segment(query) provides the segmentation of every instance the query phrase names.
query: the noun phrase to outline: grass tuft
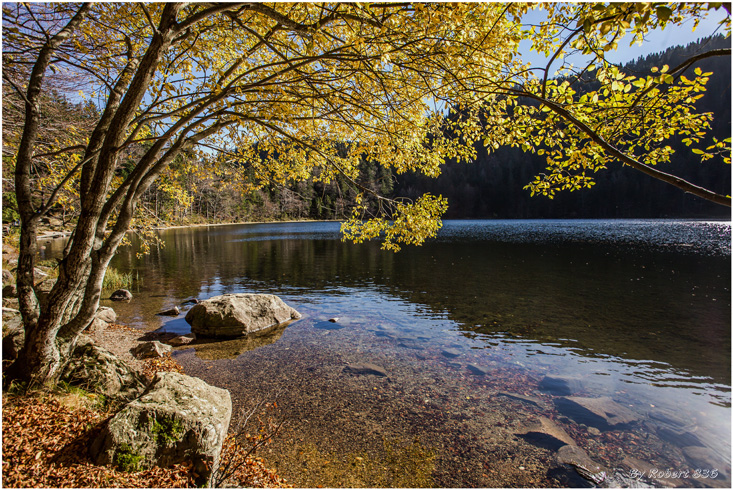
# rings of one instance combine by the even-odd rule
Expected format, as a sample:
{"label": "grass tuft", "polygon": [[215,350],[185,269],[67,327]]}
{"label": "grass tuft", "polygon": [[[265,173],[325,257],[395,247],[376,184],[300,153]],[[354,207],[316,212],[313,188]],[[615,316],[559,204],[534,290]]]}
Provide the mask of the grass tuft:
{"label": "grass tuft", "polygon": [[131,272],[127,273],[123,273],[111,267],[109,267],[106,272],[103,282],[103,289],[110,290],[123,289],[121,288],[129,289],[132,285],[133,278]]}

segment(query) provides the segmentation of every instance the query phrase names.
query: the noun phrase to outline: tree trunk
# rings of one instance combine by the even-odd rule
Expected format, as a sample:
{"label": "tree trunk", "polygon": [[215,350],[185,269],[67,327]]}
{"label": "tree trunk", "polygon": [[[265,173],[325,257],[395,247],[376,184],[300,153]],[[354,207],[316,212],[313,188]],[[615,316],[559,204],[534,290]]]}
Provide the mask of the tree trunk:
{"label": "tree trunk", "polygon": [[46,327],[43,322],[38,322],[33,329],[26,327],[25,334],[25,343],[19,354],[18,358],[13,365],[11,371],[15,378],[22,379],[29,382],[29,387],[49,385],[57,379],[61,365],[61,355],[56,342],[56,330]]}

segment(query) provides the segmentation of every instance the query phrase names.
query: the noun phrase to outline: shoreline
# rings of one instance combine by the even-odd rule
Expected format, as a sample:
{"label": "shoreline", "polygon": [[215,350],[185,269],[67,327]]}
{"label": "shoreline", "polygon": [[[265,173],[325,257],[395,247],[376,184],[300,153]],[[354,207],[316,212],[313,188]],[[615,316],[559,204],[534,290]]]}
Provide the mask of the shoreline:
{"label": "shoreline", "polygon": [[[150,228],[156,231],[175,229],[221,226],[242,225],[272,224],[287,223],[304,223],[327,222],[341,222],[344,220],[321,220],[302,219],[298,220],[252,221],[213,223],[199,223],[180,225],[158,226]],[[36,241],[47,240],[53,240],[67,238],[72,235],[72,231],[56,231],[47,229],[45,230],[40,230]],[[128,229],[126,233],[130,233],[136,231],[132,229]]]}
{"label": "shoreline", "polygon": [[298,220],[285,220],[263,221],[247,221],[237,222],[215,223],[203,223],[197,224],[177,225],[154,227],[151,229],[158,230],[162,230],[184,228],[205,227],[216,226],[239,225],[273,224],[288,223],[304,223],[327,222],[341,222],[344,220],[321,220],[302,219]]}

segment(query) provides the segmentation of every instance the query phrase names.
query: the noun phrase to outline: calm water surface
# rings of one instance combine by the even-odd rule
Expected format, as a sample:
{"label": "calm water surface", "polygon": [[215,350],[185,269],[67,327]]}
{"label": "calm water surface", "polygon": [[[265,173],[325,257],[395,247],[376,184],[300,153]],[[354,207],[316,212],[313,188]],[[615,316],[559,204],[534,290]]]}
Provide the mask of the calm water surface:
{"label": "calm water surface", "polygon": [[[182,333],[190,331],[182,316],[171,319],[154,314],[191,296],[202,299],[225,293],[252,292],[277,294],[303,314],[303,320],[256,340],[205,343],[175,352],[188,373],[232,390],[236,412],[255,399],[279,396],[279,417],[288,417],[287,427],[264,457],[297,486],[356,484],[360,486],[405,483],[392,473],[379,476],[362,461],[377,461],[380,468],[389,467],[389,443],[403,449],[399,455],[424,462],[433,484],[441,486],[549,486],[580,485],[553,462],[558,440],[525,433],[544,419],[549,419],[610,472],[691,471],[665,483],[687,486],[730,486],[731,240],[729,221],[448,221],[433,242],[395,254],[380,250],[378,243],[356,245],[340,242],[337,223],[260,224],[173,229],[159,232],[165,246],[138,260],[134,246],[122,249],[111,265],[136,277],[131,304],[115,304],[120,321],[136,327]],[[633,422],[613,427],[569,408],[564,395],[611,400],[633,412]],[[383,367],[390,377],[352,374],[343,368],[362,361]],[[545,391],[547,377],[570,377],[571,393]],[[691,473],[695,470],[717,470],[715,480]],[[434,459],[412,454],[407,447],[424,448]],[[638,477],[657,486],[661,481]],[[338,316],[336,325],[325,321]]]}

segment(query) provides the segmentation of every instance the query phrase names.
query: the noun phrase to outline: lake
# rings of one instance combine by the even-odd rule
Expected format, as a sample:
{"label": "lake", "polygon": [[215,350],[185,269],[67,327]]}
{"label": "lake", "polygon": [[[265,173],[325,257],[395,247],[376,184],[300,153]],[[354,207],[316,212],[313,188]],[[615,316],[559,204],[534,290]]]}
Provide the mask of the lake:
{"label": "lake", "polygon": [[[731,238],[729,222],[657,220],[601,221],[597,220],[446,221],[438,237],[421,247],[406,247],[398,254],[380,250],[378,242],[355,245],[340,241],[338,223],[326,222],[212,226],[159,231],[165,245],[138,259],[135,244],[121,249],[111,265],[136,277],[130,304],[113,303],[119,322],[146,330],[186,333],[185,310],[177,319],[154,315],[191,297],[202,299],[225,293],[251,292],[276,294],[302,314],[304,319],[257,338],[199,344],[179,349],[173,354],[189,374],[231,391],[236,414],[262,400],[272,403],[262,418],[287,422],[260,456],[296,486],[358,486],[525,487],[580,486],[586,482],[557,462],[559,447],[572,442],[605,469],[610,482],[730,488],[731,430]],[[359,363],[376,364],[383,373],[347,369]]]}

